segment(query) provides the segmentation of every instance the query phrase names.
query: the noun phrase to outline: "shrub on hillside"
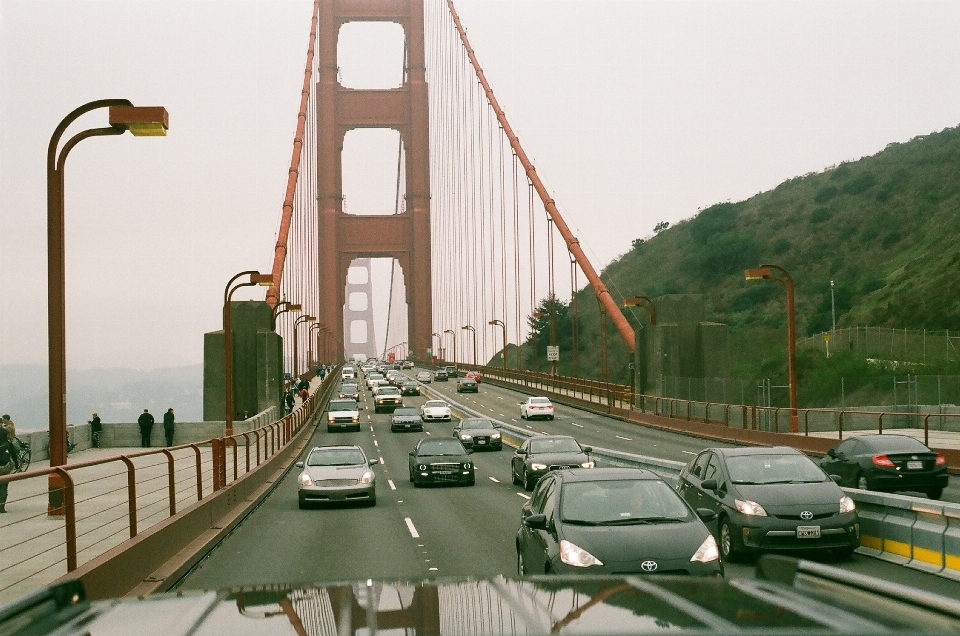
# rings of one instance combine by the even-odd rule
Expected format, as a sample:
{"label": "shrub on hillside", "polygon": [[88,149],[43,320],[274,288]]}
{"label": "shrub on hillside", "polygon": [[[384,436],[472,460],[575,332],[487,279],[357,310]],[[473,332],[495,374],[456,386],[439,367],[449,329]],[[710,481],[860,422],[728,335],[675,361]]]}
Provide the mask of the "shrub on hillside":
{"label": "shrub on hillside", "polygon": [[827,185],[818,190],[814,197],[814,201],[818,204],[823,204],[828,202],[839,194],[839,189],[832,185]]}

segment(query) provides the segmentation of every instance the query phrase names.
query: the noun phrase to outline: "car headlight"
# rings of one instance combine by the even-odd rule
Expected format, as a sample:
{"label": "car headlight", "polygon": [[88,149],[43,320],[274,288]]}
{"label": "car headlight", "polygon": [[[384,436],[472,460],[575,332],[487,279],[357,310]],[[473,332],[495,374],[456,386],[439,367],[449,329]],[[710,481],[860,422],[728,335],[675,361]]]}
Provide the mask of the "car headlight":
{"label": "car headlight", "polygon": [[591,460],[583,463],[580,466],[584,468],[591,468],[595,467],[595,462]]}
{"label": "car headlight", "polygon": [[855,503],[851,498],[847,496],[843,496],[840,500],[840,513],[847,513],[855,511],[856,507]]}
{"label": "car headlight", "polygon": [[717,544],[711,533],[707,537],[689,561],[707,563],[717,560],[719,557],[719,552]]}
{"label": "car headlight", "polygon": [[335,418],[332,416],[328,416],[328,423],[332,423],[331,424],[335,422]]}
{"label": "car headlight", "polygon": [[471,468],[471,464],[470,462],[467,462],[463,463],[463,468],[465,469],[469,469]]}
{"label": "car headlight", "polygon": [[420,471],[425,471],[427,467],[426,465],[422,464],[420,464],[419,467],[418,467]]}
{"label": "car headlight", "polygon": [[565,540],[560,540],[560,553],[561,561],[566,564],[577,567],[587,567],[595,565],[603,565],[603,563],[591,554],[574,544]]}
{"label": "car headlight", "polygon": [[501,438],[501,434],[496,432],[491,435],[491,439],[499,439]]}
{"label": "car headlight", "polygon": [[374,473],[371,471],[366,471],[360,479],[359,484],[371,484],[374,480]]}
{"label": "car headlight", "polygon": [[751,516],[767,516],[767,514],[762,506],[755,502],[747,500],[747,501],[737,499],[735,502],[736,509],[743,514]]}
{"label": "car headlight", "polygon": [[352,422],[355,423],[356,423],[359,421],[359,417],[357,416],[353,416],[352,418]]}
{"label": "car headlight", "polygon": [[546,464],[536,463],[531,463],[531,469],[535,471],[544,470],[546,470],[547,466]]}
{"label": "car headlight", "polygon": [[305,472],[300,474],[299,481],[302,486],[312,486],[313,482],[308,473]]}
{"label": "car headlight", "polygon": [[461,434],[460,437],[460,439],[465,441],[471,439],[471,435],[467,434]]}

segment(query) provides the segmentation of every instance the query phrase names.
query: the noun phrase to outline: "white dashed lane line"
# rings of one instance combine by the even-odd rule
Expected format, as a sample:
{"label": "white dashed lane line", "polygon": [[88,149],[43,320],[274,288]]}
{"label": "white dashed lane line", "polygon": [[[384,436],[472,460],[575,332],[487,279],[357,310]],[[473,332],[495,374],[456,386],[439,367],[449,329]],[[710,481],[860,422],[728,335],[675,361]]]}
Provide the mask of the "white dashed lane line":
{"label": "white dashed lane line", "polygon": [[409,517],[405,517],[404,520],[413,539],[414,538],[421,538],[417,531],[412,521]]}
{"label": "white dashed lane line", "polygon": [[584,428],[584,426],[571,422],[572,425],[580,428]]}
{"label": "white dashed lane line", "polygon": [[621,436],[618,435],[614,436],[618,439],[620,439],[626,441],[634,441],[630,438],[623,437]]}
{"label": "white dashed lane line", "polygon": [[387,481],[391,489],[392,490],[396,490],[396,486],[394,482],[392,480],[388,479]]}
{"label": "white dashed lane line", "polygon": [[500,483],[499,480],[491,476],[490,475],[489,479],[494,482],[496,483]]}
{"label": "white dashed lane line", "polygon": [[523,493],[518,493],[520,492],[516,493],[516,494],[525,499],[528,500],[530,499],[530,496]]}
{"label": "white dashed lane line", "polygon": [[684,450],[680,451],[685,454],[695,455],[698,453],[689,451]]}

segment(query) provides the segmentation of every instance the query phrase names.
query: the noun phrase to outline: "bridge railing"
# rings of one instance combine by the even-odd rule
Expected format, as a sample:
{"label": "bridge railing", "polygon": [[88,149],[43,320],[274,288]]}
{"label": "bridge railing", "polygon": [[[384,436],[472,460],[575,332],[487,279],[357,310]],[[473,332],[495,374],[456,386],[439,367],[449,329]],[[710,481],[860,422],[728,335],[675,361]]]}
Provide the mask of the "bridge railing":
{"label": "bridge railing", "polygon": [[146,450],[110,457],[1,476],[0,482],[8,485],[7,513],[0,517],[0,535],[4,539],[0,548],[0,602],[18,597],[45,585],[95,559],[129,539],[193,506],[263,465],[301,431],[325,400],[318,391],[300,407],[281,419],[259,428],[231,436],[166,448]]}

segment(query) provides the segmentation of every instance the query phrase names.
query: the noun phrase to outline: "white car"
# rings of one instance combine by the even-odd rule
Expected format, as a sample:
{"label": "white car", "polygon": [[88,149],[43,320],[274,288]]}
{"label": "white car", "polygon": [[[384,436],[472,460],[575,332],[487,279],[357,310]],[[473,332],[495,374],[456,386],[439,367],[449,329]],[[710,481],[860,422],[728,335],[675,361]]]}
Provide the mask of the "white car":
{"label": "white car", "polygon": [[449,404],[441,400],[429,400],[421,406],[420,410],[421,418],[425,421],[433,421],[438,420],[447,421],[451,421],[451,410]]}
{"label": "white car", "polygon": [[368,390],[372,390],[376,381],[384,379],[384,375],[377,373],[371,373],[367,375],[365,382],[367,386]]}
{"label": "white car", "polygon": [[526,401],[520,404],[520,413],[521,419],[532,419],[538,417],[543,417],[550,420],[554,420],[554,408],[549,398],[543,397],[529,397]]}

